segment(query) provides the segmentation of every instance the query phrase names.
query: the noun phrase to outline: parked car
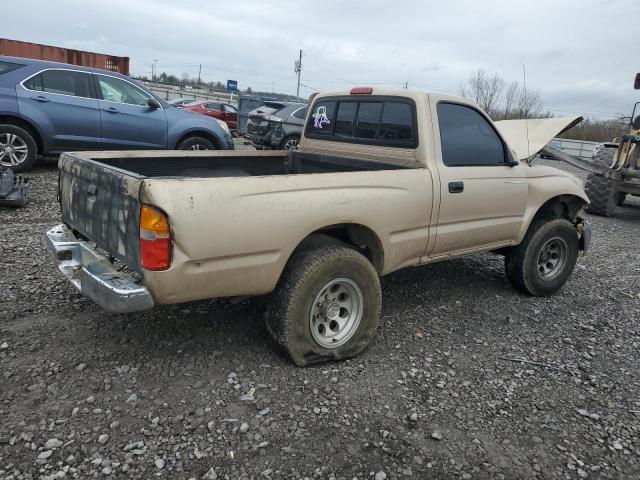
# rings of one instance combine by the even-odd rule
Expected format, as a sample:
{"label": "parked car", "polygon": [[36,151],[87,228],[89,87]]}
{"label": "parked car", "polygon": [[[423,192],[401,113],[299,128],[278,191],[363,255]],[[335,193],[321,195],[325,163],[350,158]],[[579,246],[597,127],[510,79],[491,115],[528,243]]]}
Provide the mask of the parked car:
{"label": "parked car", "polygon": [[192,103],[196,101],[194,98],[177,98],[179,99],[174,99],[167,101],[167,103],[176,107],[181,107],[188,104]]}
{"label": "parked car", "polygon": [[307,109],[305,103],[291,103],[279,109],[274,106],[263,106],[249,113],[249,117],[247,125],[247,132],[245,136],[257,149],[270,149],[289,150],[297,148],[301,136]]}
{"label": "parked car", "polygon": [[180,106],[182,109],[219,119],[227,124],[230,130],[237,130],[238,112],[236,108],[229,104],[206,100],[204,101],[198,101]]}
{"label": "parked car", "polygon": [[214,120],[176,108],[128,77],[114,72],[66,64],[21,58],[0,56],[0,164],[19,172],[27,170],[34,164],[37,155],[59,154],[66,151],[152,149],[234,149],[231,135]]}
{"label": "parked car", "polygon": [[[271,294],[266,311],[267,330],[296,364],[303,366],[326,360],[349,358],[363,351],[372,340],[380,320],[382,295],[379,276],[404,268],[489,251],[505,257],[505,275],[517,289],[535,296],[549,296],[562,288],[574,269],[578,255],[589,249],[590,228],[579,212],[589,201],[578,178],[560,170],[525,161],[576,118],[535,120],[536,126],[527,138],[524,121],[516,120],[496,122],[466,99],[438,94],[356,88],[350,91],[319,94],[310,100],[310,111],[298,150],[271,152],[236,152],[232,155],[191,152],[135,152],[136,162],[131,162],[132,153],[68,153],[60,160],[59,189],[62,223],[46,233],[55,263],[83,294],[110,311],[125,313],[167,304],[222,297]],[[112,264],[114,258],[128,267],[128,271]],[[198,169],[191,167],[195,155],[198,159]]]}

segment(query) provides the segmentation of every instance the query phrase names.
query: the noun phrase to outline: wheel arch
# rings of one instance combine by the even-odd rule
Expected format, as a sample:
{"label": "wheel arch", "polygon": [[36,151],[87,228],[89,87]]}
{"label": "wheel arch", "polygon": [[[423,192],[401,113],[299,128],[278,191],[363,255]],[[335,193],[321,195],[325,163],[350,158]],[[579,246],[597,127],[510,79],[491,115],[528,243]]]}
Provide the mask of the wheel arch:
{"label": "wheel arch", "polygon": [[588,201],[584,198],[578,195],[568,193],[550,197],[531,215],[523,225],[517,243],[520,243],[531,226],[540,218],[563,218],[575,224],[577,215],[581,209],[588,205]]}
{"label": "wheel arch", "polygon": [[19,116],[13,115],[4,114],[0,114],[0,124],[8,124],[16,126],[24,129],[32,135],[36,144],[37,150],[37,154],[42,155],[45,153],[45,148],[42,135],[38,129],[34,124],[27,120]]}
{"label": "wheel arch", "polygon": [[346,245],[363,254],[372,264],[379,275],[383,271],[384,261],[384,251],[382,242],[376,233],[370,228],[364,225],[356,223],[339,223],[325,226],[314,230],[301,239],[290,255],[287,261],[289,261],[292,255],[299,251],[330,243],[336,243]]}
{"label": "wheel arch", "polygon": [[179,137],[175,144],[176,150],[179,144],[185,140],[192,137],[201,137],[206,139],[212,142],[217,149],[222,149],[221,141],[217,136],[211,133],[204,130],[195,129],[184,133],[183,135]]}

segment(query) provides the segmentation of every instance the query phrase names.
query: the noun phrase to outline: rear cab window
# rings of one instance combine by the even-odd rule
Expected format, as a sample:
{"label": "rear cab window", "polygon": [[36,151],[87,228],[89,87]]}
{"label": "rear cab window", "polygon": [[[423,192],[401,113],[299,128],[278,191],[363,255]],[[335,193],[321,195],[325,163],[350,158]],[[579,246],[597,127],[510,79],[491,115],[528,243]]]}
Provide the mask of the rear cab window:
{"label": "rear cab window", "polygon": [[416,108],[413,100],[403,97],[386,97],[374,96],[366,98],[351,95],[337,98],[322,98],[316,101],[313,105],[306,129],[306,137],[336,141],[406,148],[416,148],[418,144],[418,135],[416,125]]}

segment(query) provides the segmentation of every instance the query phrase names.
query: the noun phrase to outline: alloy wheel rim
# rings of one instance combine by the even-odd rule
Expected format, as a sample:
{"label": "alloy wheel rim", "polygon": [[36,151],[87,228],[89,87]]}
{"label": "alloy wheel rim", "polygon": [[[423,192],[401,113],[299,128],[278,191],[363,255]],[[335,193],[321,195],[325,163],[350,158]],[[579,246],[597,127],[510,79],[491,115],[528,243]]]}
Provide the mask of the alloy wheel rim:
{"label": "alloy wheel rim", "polygon": [[189,146],[189,150],[207,150],[209,149],[205,146],[201,144],[195,144],[190,147]]}
{"label": "alloy wheel rim", "polygon": [[0,134],[0,165],[11,167],[16,167],[25,161],[29,153],[27,144],[22,138],[15,134],[9,133]]}
{"label": "alloy wheel rim", "polygon": [[537,260],[537,271],[540,278],[547,280],[555,278],[563,269],[567,259],[568,246],[565,240],[559,237],[554,237],[545,242],[545,243],[540,250]]}
{"label": "alloy wheel rim", "polygon": [[295,149],[298,145],[298,141],[294,139],[289,139],[285,144],[284,149],[286,150],[290,150]]}
{"label": "alloy wheel rim", "polygon": [[315,342],[322,347],[329,349],[334,349],[343,345],[351,339],[360,325],[362,319],[364,300],[362,292],[358,285],[353,280],[346,278],[338,278],[328,282],[321,288],[313,301],[309,318],[310,331]]}

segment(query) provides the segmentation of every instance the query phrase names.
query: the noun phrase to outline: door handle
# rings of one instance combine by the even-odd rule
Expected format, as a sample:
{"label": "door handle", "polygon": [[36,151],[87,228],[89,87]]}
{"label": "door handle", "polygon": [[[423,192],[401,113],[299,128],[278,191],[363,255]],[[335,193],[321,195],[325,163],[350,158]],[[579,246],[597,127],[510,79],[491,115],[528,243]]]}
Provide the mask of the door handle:
{"label": "door handle", "polygon": [[50,102],[48,101],[50,100],[43,96],[39,96],[35,97],[31,97],[31,99],[38,102],[43,103]]}
{"label": "door handle", "polygon": [[110,107],[104,110],[108,112],[111,113],[119,113],[119,111],[114,107]]}
{"label": "door handle", "polygon": [[464,183],[461,181],[458,181],[454,182],[450,182],[448,185],[449,193],[462,193],[464,190]]}

